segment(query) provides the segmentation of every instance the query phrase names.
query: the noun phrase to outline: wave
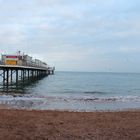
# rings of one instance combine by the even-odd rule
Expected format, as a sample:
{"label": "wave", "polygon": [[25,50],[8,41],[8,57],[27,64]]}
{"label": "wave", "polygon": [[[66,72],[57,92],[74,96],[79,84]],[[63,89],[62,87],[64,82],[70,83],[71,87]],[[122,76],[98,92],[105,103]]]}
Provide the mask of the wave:
{"label": "wave", "polygon": [[[14,97],[10,95],[4,95],[0,96],[0,104],[4,104],[10,106],[10,107],[28,109],[68,109],[81,110],[83,109],[87,111],[88,110],[105,109],[109,108],[110,109],[115,109],[118,107],[119,109],[128,107],[131,108],[139,107],[140,100],[140,96],[127,96],[109,97],[71,97],[49,96],[48,97],[44,96],[32,96],[27,95],[18,97]],[[116,105],[117,103],[117,107]],[[138,106],[135,106],[136,105]]]}
{"label": "wave", "polygon": [[94,103],[100,102],[98,103],[102,102],[100,103],[107,102],[131,102],[129,101],[136,102],[140,102],[140,96],[124,96],[108,97],[85,97],[87,96],[80,97],[74,96],[76,97],[72,96],[71,97],[61,96],[35,96],[31,95],[15,96],[17,97],[10,95],[0,95],[0,105],[1,103],[5,103],[9,104],[15,102],[21,102],[19,101],[24,102],[41,102],[39,103],[46,101],[44,102],[49,101],[60,101],[69,102],[73,101],[80,102],[90,102],[92,103],[96,102]]}
{"label": "wave", "polygon": [[95,91],[87,91],[83,93],[87,94],[107,94],[105,92]]}
{"label": "wave", "polygon": [[92,102],[123,102],[136,101],[140,101],[140,96],[124,96],[110,97],[84,97],[86,96],[80,97],[75,96],[77,97],[70,96],[72,97],[55,97],[57,96],[53,97],[52,96],[50,97],[44,97],[44,98],[52,100],[56,100],[69,101],[73,100],[74,101]]}
{"label": "wave", "polygon": [[85,98],[87,97],[83,98],[78,98],[73,100],[86,101],[93,102],[91,101],[96,102],[116,102],[114,101],[118,102],[117,101],[121,102],[136,101],[140,101],[140,96],[120,96],[116,97],[95,97],[91,98],[89,97]]}

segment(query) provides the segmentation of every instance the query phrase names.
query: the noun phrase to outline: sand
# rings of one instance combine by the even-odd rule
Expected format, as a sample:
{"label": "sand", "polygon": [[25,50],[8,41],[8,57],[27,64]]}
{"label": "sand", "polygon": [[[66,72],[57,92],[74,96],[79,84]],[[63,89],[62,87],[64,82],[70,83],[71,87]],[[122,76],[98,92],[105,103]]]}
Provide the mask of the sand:
{"label": "sand", "polygon": [[0,109],[0,140],[140,140],[140,111],[134,111],[112,112],[93,112],[89,113],[85,112],[72,112],[60,111],[62,112],[56,111],[30,111],[24,110],[4,109]]}

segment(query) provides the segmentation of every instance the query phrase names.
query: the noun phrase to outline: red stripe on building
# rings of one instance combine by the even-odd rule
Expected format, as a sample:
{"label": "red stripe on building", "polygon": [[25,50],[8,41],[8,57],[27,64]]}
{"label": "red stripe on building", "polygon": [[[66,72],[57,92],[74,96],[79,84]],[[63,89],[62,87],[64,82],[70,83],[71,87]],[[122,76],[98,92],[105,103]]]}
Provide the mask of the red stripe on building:
{"label": "red stripe on building", "polygon": [[6,58],[18,58],[18,56],[6,56]]}

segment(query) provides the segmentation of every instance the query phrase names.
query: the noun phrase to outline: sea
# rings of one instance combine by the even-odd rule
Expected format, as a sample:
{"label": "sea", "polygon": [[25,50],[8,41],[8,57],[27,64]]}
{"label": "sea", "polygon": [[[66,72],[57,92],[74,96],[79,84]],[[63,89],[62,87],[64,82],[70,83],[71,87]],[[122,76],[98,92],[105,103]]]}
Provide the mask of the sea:
{"label": "sea", "polygon": [[115,111],[135,109],[140,109],[140,73],[113,73],[105,72],[107,73],[101,72],[60,72],[56,71],[54,75],[50,75],[39,80],[29,84],[19,89],[15,89],[10,92],[1,90],[0,93],[0,104],[8,105],[8,106],[20,109],[26,109],[33,110],[31,109],[40,110],[55,110],[78,111],[90,112],[95,111]]}

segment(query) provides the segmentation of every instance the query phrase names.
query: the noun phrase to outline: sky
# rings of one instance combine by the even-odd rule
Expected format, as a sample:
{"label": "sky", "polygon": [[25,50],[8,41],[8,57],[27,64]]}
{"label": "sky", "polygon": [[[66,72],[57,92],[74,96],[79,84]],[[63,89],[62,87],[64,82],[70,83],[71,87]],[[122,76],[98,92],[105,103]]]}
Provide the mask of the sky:
{"label": "sky", "polygon": [[0,0],[0,47],[1,53],[13,53],[19,50],[36,58],[38,58],[46,62],[51,66],[55,66],[57,71],[80,71],[103,72],[140,72],[140,0]]}

